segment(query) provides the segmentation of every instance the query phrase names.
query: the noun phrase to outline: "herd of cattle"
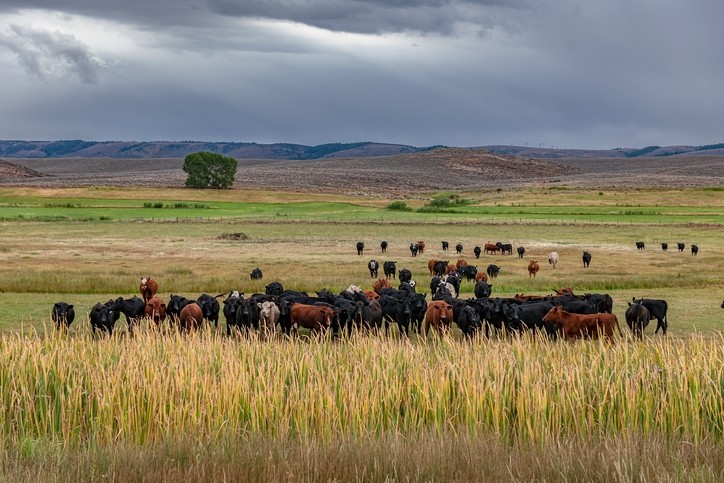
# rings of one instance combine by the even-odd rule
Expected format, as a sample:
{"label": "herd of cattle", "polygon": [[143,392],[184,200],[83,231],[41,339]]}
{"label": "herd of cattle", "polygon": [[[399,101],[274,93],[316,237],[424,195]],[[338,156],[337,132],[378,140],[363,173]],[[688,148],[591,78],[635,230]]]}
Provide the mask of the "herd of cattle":
{"label": "herd of cattle", "polygon": [[[384,327],[386,334],[391,323],[396,323],[402,336],[409,336],[410,330],[427,335],[431,329],[441,335],[449,331],[452,324],[456,324],[467,338],[476,334],[537,332],[567,339],[604,337],[611,340],[617,330],[621,334],[617,318],[612,312],[613,300],[608,294],[575,295],[570,288],[564,288],[549,296],[517,295],[511,298],[491,298],[492,286],[482,279],[475,283],[475,297],[465,300],[458,298],[463,265],[456,273],[446,270],[442,276],[434,276],[431,281],[432,301],[427,301],[426,293],[417,293],[415,282],[401,269],[399,288],[392,288],[387,278],[377,279],[372,290],[364,290],[354,284],[337,294],[325,288],[313,296],[303,292],[285,289],[277,280],[265,286],[265,293],[257,293],[246,298],[239,290],[217,295],[202,294],[195,300],[172,294],[167,303],[157,296],[158,284],[149,277],[142,277],[139,289],[141,297],[111,299],[92,306],[89,316],[92,331],[111,334],[120,315],[124,315],[130,332],[144,319],[157,328],[174,327],[183,332],[201,328],[205,322],[218,328],[220,313],[225,317],[227,336],[236,330],[243,332],[256,331],[265,336],[275,334],[278,325],[284,334],[296,334],[299,326],[315,332],[331,332],[336,336],[354,332],[378,332]],[[641,337],[650,320],[657,319],[656,333],[668,331],[667,302],[663,300],[634,298],[626,311],[626,322],[635,336]],[[74,305],[58,302],[52,308],[51,317],[59,330],[67,329],[75,318]]]}

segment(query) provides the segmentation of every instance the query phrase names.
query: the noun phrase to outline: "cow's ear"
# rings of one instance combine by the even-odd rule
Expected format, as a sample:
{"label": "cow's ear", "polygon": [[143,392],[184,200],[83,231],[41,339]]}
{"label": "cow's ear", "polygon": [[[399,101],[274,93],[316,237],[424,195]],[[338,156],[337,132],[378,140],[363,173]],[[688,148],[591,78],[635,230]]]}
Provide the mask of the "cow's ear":
{"label": "cow's ear", "polygon": [[632,303],[631,302],[627,302],[628,304],[628,306],[632,306]]}
{"label": "cow's ear", "polygon": [[58,308],[60,307],[60,303],[56,303],[55,302],[54,307]]}
{"label": "cow's ear", "polygon": [[262,308],[262,303],[257,302],[259,303],[255,304],[259,307],[257,308]]}

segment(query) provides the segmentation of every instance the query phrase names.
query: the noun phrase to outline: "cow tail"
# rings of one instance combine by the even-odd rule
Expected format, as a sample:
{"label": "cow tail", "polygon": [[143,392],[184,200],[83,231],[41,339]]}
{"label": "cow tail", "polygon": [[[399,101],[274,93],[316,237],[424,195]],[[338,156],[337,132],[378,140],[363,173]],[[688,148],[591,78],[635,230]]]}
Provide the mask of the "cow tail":
{"label": "cow tail", "polygon": [[621,338],[623,339],[624,337],[622,330],[621,330],[617,316],[614,314],[612,314],[614,318],[616,325],[616,327]]}

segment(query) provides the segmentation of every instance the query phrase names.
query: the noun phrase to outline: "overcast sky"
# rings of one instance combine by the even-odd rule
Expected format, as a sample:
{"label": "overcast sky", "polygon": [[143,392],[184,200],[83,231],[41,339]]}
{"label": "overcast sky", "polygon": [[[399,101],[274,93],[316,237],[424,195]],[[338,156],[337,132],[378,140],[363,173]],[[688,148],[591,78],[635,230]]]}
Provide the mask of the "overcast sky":
{"label": "overcast sky", "polygon": [[722,59],[724,6],[723,0],[102,0],[0,0],[0,139],[175,140],[314,143],[372,141],[418,145],[478,146],[491,144],[599,148],[724,142],[724,63]]}

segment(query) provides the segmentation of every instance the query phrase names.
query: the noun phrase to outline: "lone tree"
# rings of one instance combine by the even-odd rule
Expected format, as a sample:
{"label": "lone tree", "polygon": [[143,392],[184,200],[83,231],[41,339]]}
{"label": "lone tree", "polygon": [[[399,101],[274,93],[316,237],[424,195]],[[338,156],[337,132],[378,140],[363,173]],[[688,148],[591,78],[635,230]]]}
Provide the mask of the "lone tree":
{"label": "lone tree", "polygon": [[191,188],[202,189],[209,188],[220,189],[229,188],[233,185],[237,168],[237,160],[233,158],[223,156],[219,154],[208,152],[198,152],[187,155],[185,158],[183,169],[188,175],[184,185]]}

